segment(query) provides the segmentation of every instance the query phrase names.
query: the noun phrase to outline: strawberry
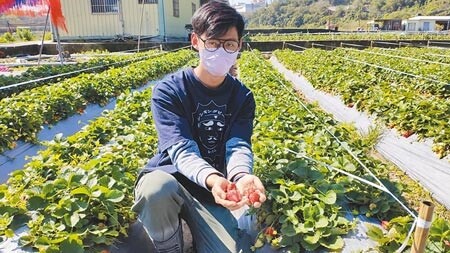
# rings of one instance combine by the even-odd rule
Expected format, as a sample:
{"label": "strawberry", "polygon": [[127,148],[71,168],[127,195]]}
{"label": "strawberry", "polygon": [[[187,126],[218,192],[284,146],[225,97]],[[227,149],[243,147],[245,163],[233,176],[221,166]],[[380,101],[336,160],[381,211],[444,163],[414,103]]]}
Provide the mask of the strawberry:
{"label": "strawberry", "polygon": [[269,236],[273,236],[277,234],[276,230],[271,226],[270,226],[266,228],[264,232],[264,234]]}
{"label": "strawberry", "polygon": [[386,230],[388,230],[389,226],[389,222],[385,220],[384,219],[381,223],[381,226]]}
{"label": "strawberry", "polygon": [[236,187],[236,184],[234,183],[230,183],[232,184],[228,184],[226,192],[226,200],[234,201],[235,202],[239,202],[241,200],[241,196],[239,192]]}
{"label": "strawberry", "polygon": [[405,130],[407,131],[402,131],[401,135],[406,138],[407,138],[413,134],[415,133],[411,130]]}
{"label": "strawberry", "polygon": [[234,190],[233,190],[226,192],[226,199],[231,201],[238,202],[241,200],[241,197],[238,191]]}
{"label": "strawberry", "polygon": [[230,183],[232,184],[228,184],[227,188],[227,192],[231,190],[236,190],[237,188],[235,183]]}
{"label": "strawberry", "polygon": [[248,198],[251,204],[254,204],[255,202],[259,202],[260,197],[258,193],[255,191],[252,192],[248,194]]}

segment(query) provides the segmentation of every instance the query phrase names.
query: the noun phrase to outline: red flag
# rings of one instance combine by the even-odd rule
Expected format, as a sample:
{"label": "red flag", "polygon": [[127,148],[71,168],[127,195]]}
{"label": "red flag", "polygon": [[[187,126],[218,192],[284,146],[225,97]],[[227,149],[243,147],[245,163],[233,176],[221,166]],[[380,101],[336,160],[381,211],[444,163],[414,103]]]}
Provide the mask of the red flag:
{"label": "red flag", "polygon": [[14,6],[15,2],[15,0],[0,0],[0,13],[4,12],[4,11],[9,9]]}
{"label": "red flag", "polygon": [[47,0],[49,5],[50,11],[51,20],[54,26],[60,28],[64,29],[67,33],[68,31],[66,25],[65,18],[62,12],[62,9],[60,0]]}

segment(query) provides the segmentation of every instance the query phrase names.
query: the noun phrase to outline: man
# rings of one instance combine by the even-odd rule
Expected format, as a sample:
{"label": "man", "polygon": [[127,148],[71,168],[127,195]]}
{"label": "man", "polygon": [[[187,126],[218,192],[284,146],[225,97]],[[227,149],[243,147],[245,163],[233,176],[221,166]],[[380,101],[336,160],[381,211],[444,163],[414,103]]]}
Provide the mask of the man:
{"label": "man", "polygon": [[[138,215],[138,220],[132,227],[129,239],[135,242],[128,246],[128,250],[136,252],[182,252],[183,246],[182,232],[180,218],[184,219],[190,228],[197,253],[249,252],[249,245],[244,245],[239,238],[244,238],[238,228],[236,220],[230,211],[239,209],[245,205],[252,205],[257,208],[266,200],[265,190],[259,178],[252,175],[253,157],[251,149],[251,138],[255,108],[255,102],[251,91],[228,72],[235,62],[242,43],[244,24],[242,16],[226,3],[215,1],[210,1],[197,10],[192,19],[193,32],[191,38],[192,46],[199,51],[200,62],[197,67],[184,69],[166,77],[154,87],[152,102],[152,111],[159,139],[158,152],[149,162],[140,174],[135,187],[135,203],[132,208]],[[227,197],[234,185],[238,188],[237,198]],[[257,198],[250,201],[247,196],[253,191],[257,193]]]}

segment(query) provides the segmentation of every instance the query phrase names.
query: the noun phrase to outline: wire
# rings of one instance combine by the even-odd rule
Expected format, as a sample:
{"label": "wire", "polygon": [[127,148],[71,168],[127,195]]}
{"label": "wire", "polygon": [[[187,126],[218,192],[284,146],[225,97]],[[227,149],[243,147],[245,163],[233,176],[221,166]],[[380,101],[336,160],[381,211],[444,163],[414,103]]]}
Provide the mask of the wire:
{"label": "wire", "polygon": [[[378,55],[390,57],[403,59],[422,62],[433,64],[438,64],[448,66],[450,66],[450,64],[446,63],[438,62],[427,60],[414,58],[412,57],[408,57],[396,55],[379,53],[378,52],[374,52],[363,50],[358,50],[350,48],[344,48],[344,50],[347,50],[356,51],[359,53],[364,53]],[[343,42],[342,44],[344,44]]]}
{"label": "wire", "polygon": [[347,45],[356,47],[369,48],[370,46],[361,45],[357,44],[347,43],[341,42],[341,48],[343,44],[344,45]]}
{"label": "wire", "polygon": [[[319,163],[330,169],[333,169],[340,172],[352,177],[362,182],[370,185],[387,193],[405,209],[411,216],[415,218],[415,221],[412,227],[413,228],[417,220],[417,216],[390,191],[383,184],[361,160],[345,145],[331,132],[323,121],[315,114],[303,103],[298,96],[294,96],[297,100],[306,111],[312,116],[318,120],[318,122],[325,126],[325,131],[334,139],[338,142],[340,146],[344,148],[347,152],[350,155],[369,173],[372,178],[377,181],[379,185],[377,185],[371,182],[352,174],[336,168],[325,163],[316,160],[312,158],[302,154],[293,151],[288,149],[289,151],[294,153],[300,156],[311,160]],[[277,82],[281,84],[286,90],[291,91],[284,82],[279,79],[273,72],[270,72]],[[402,246],[407,244],[408,241],[413,229],[411,229],[409,233]],[[396,252],[401,252],[404,248],[400,247]],[[267,63],[263,60],[264,64]]]}
{"label": "wire", "polygon": [[448,83],[437,80],[430,78],[421,76],[398,70],[392,69],[393,68],[384,67],[379,65],[373,64],[367,62],[354,59],[346,57],[341,56],[337,56],[337,57],[351,61],[362,64],[377,68],[393,72],[399,74],[401,74],[417,78],[422,79],[433,82],[441,84],[448,86],[449,85]]}
{"label": "wire", "polygon": [[[0,154],[0,156],[6,157],[7,161],[3,162],[5,163],[0,164],[0,166],[2,166],[7,163],[11,161],[12,161],[17,158],[17,156],[21,155],[22,154],[32,147],[38,144],[30,144],[30,146],[28,148],[24,149],[22,147],[21,152],[16,153],[16,156],[12,157],[8,155],[2,154]],[[187,46],[179,48],[164,52],[165,53],[159,54],[161,55],[166,54],[171,52],[175,52],[179,50],[185,49],[190,47],[191,46]]]}
{"label": "wire", "polygon": [[30,81],[26,81],[18,83],[0,87],[0,90],[3,90],[11,88],[29,84],[56,78],[83,72],[90,70],[107,67],[115,65],[118,65],[129,62],[135,62],[156,57],[172,52],[190,47],[191,46],[187,46],[179,48],[153,55],[141,57],[133,59],[127,60],[122,61],[109,64],[92,67],[74,71],[56,75],[35,79]]}
{"label": "wire", "polygon": [[[300,46],[290,43],[285,42],[282,44],[287,45],[298,48],[306,50],[307,49],[309,48]],[[284,46],[283,47],[284,49]]]}
{"label": "wire", "polygon": [[400,46],[398,45],[400,44],[391,42],[379,41],[374,40],[370,42],[373,44],[384,44],[391,45],[395,45]]}
{"label": "wire", "polygon": [[359,181],[366,184],[378,189],[388,194],[396,200],[409,214],[415,218],[417,218],[418,217],[392,193],[387,187],[383,185],[379,179],[374,175],[373,176],[379,183],[380,181],[380,185],[378,185],[365,179],[358,176],[350,173],[346,171],[336,168],[323,162],[319,161],[304,154],[301,154],[289,149],[285,149],[288,151],[294,154],[298,157],[301,157],[309,160],[319,164],[325,167],[330,170],[334,170],[346,175]]}
{"label": "wire", "polygon": [[[143,59],[147,58],[150,56],[146,56],[146,57],[137,58],[113,63],[104,65],[100,65],[92,67],[74,71],[69,72],[55,75],[47,77],[40,78],[32,80],[9,85],[0,87],[0,90],[2,90],[20,86],[47,80],[74,74],[96,69],[101,68],[107,67],[109,66],[121,64],[133,61],[139,61]],[[149,57],[158,56],[159,55],[152,55],[152,56]]]}

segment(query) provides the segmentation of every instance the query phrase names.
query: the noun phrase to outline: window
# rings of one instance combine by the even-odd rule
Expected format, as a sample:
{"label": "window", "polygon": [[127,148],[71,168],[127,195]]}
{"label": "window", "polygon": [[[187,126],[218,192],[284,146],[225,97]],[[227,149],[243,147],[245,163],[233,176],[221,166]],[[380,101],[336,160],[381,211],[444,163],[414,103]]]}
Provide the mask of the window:
{"label": "window", "polygon": [[91,7],[92,13],[118,13],[118,0],[91,0]]}
{"label": "window", "polygon": [[174,17],[178,17],[180,16],[179,7],[179,0],[173,0],[173,15]]}
{"label": "window", "polygon": [[408,23],[408,31],[415,31],[416,29],[416,24],[414,23]]}
{"label": "window", "polygon": [[138,0],[138,4],[142,4],[143,1],[144,1],[144,4],[158,4],[158,0],[143,0]]}
{"label": "window", "polygon": [[194,3],[192,3],[192,15],[195,13],[196,9],[196,4]]}
{"label": "window", "polygon": [[430,22],[424,22],[423,25],[423,31],[430,31]]}

